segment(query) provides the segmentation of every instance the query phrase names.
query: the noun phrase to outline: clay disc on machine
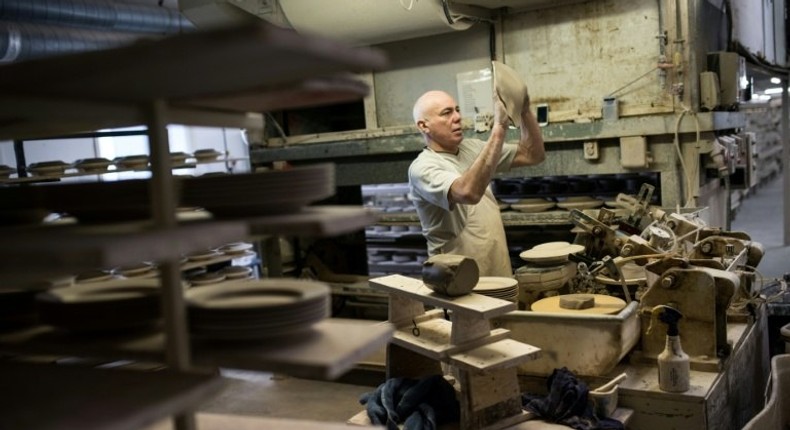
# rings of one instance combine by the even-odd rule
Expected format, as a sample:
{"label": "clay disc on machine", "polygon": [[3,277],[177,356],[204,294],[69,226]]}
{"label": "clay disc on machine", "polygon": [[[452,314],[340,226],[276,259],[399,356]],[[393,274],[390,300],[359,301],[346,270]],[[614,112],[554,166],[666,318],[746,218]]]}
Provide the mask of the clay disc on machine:
{"label": "clay disc on machine", "polygon": [[569,254],[575,254],[584,251],[584,245],[572,244],[565,242],[550,242],[545,244],[536,246],[519,254],[524,261],[540,264],[561,264],[567,261]]}
{"label": "clay disc on machine", "polygon": [[[594,306],[586,309],[565,309],[560,306],[561,295],[545,298],[537,301],[531,304],[531,310],[537,312],[576,314],[596,314],[609,315],[619,313],[626,305],[625,301],[619,298],[612,296],[596,294],[585,294],[582,296],[592,296],[594,299]],[[568,297],[573,295],[564,295]]]}

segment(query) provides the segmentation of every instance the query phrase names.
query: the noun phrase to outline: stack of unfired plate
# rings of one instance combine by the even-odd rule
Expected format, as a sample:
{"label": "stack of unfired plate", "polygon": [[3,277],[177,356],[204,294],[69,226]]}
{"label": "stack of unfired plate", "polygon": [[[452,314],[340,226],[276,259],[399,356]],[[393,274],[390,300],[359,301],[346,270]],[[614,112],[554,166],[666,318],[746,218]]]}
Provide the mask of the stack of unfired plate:
{"label": "stack of unfired plate", "polygon": [[335,193],[334,164],[318,164],[284,170],[274,170],[245,174],[239,174],[205,177],[184,178],[182,182],[182,205],[203,207],[216,216],[243,216],[294,213],[309,203],[329,197]]}
{"label": "stack of unfired plate", "polygon": [[48,161],[33,163],[26,168],[28,172],[36,176],[42,176],[59,177],[65,174],[65,170],[70,167],[69,164],[59,160],[54,160],[52,161]]}
{"label": "stack of unfired plate", "polygon": [[545,211],[551,209],[555,207],[555,203],[554,201],[542,198],[531,198],[527,199],[521,199],[516,202],[510,203],[510,206],[513,210],[526,213],[533,213]]}
{"label": "stack of unfired plate", "polygon": [[80,159],[74,162],[74,167],[79,171],[85,173],[100,173],[107,172],[109,167],[113,164],[109,159],[98,157],[94,158],[90,158]]}
{"label": "stack of unfired plate", "polygon": [[477,285],[473,288],[472,292],[491,297],[514,302],[518,296],[518,281],[512,278],[506,277],[480,277]]}
{"label": "stack of unfired plate", "polygon": [[556,204],[560,208],[568,210],[576,209],[580,210],[585,209],[592,209],[597,208],[603,205],[603,201],[592,197],[586,196],[577,196],[573,197],[568,197],[563,199]]}
{"label": "stack of unfired plate", "polygon": [[43,323],[73,331],[109,331],[125,329],[148,325],[158,320],[160,316],[159,298],[160,294],[160,284],[158,279],[122,279],[82,284],[51,290],[40,294],[36,297],[40,319]]}
{"label": "stack of unfired plate", "polygon": [[311,326],[329,316],[330,308],[330,288],[325,284],[317,282],[292,279],[265,279],[254,281],[228,282],[220,284],[190,289],[185,294],[188,309],[190,332],[195,337],[214,340],[251,340],[293,335],[308,330]]}

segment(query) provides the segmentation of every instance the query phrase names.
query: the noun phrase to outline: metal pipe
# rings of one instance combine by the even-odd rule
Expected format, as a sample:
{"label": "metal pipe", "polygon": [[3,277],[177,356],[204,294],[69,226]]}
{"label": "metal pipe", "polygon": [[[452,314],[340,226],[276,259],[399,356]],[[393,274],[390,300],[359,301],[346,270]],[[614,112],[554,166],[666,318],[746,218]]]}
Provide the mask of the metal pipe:
{"label": "metal pipe", "polygon": [[136,3],[117,2],[106,0],[58,0],[40,1],[18,0],[0,0],[0,64],[43,57],[52,55],[111,48],[130,43],[139,39],[181,32],[195,28],[177,10]]}
{"label": "metal pipe", "polygon": [[19,0],[0,0],[0,20],[19,22],[66,25],[78,27],[119,31],[161,33],[178,33],[193,27],[191,23],[181,15],[179,11],[163,7],[134,3],[105,0],[57,0],[41,1]]}
{"label": "metal pipe", "polygon": [[105,49],[119,46],[130,43],[141,38],[141,34],[136,34],[108,31],[99,31],[69,27],[58,27],[50,25],[24,23],[4,22],[0,21],[0,64],[8,63],[60,54],[65,54],[91,50]]}

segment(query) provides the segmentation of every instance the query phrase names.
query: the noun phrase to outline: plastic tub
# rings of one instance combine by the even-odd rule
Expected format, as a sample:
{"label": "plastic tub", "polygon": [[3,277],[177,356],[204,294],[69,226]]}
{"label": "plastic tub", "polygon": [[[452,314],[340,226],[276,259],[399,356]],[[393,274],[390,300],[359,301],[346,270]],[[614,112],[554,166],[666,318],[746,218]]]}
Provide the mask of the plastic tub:
{"label": "plastic tub", "polygon": [[753,417],[743,428],[743,430],[756,430],[783,429],[790,428],[790,354],[775,355],[771,360],[772,376],[770,383],[772,392],[769,399],[763,410]]}
{"label": "plastic tub", "polygon": [[640,335],[640,323],[637,313],[638,302],[633,301],[616,315],[579,315],[526,311],[514,311],[492,320],[494,327],[508,329],[512,339],[538,347],[543,351],[539,358],[520,365],[518,369],[520,374],[550,375],[555,368],[566,367],[577,375],[596,376],[603,376],[612,370],[617,364],[638,342]]}

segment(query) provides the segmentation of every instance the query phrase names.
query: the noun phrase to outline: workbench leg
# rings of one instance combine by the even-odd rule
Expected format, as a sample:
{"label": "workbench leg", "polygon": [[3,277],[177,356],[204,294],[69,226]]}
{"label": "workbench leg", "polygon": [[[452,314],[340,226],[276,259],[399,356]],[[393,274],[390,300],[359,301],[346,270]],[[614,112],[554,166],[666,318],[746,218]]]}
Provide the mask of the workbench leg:
{"label": "workbench leg", "polygon": [[528,419],[529,415],[522,409],[520,390],[516,368],[508,368],[481,372],[477,371],[459,370],[460,391],[459,396],[461,410],[460,421],[462,430],[476,430],[481,429],[492,430],[505,428]]}

